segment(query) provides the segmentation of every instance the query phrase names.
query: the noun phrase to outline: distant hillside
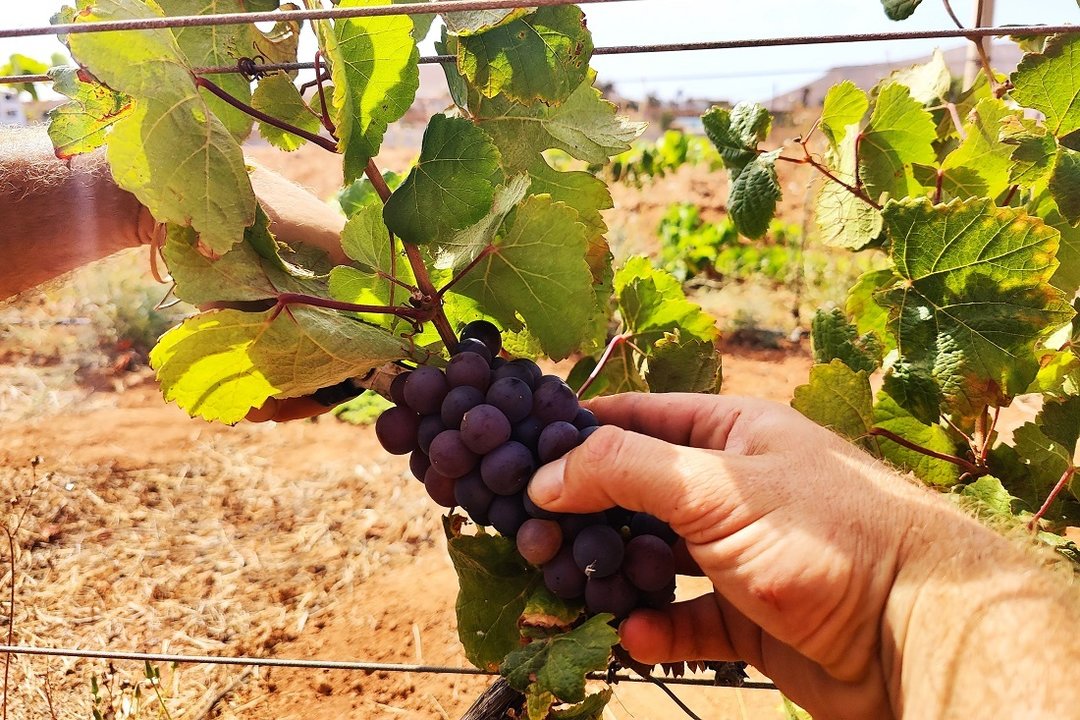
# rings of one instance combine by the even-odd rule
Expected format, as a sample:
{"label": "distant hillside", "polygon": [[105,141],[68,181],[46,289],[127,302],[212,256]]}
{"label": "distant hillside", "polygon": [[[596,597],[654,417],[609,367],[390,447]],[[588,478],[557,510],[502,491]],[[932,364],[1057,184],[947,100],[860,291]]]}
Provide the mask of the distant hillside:
{"label": "distant hillside", "polygon": [[[778,96],[765,103],[771,110],[778,111],[790,110],[799,106],[821,106],[829,88],[845,80],[850,80],[864,90],[869,90],[883,78],[895,71],[926,62],[931,58],[927,56],[886,63],[847,66],[834,68],[818,79],[804,86]],[[992,60],[995,70],[1005,73],[1013,72],[1023,55],[1015,43],[994,43],[992,50]],[[958,47],[943,51],[945,60],[953,75],[958,77],[963,75],[967,56],[968,45]]]}

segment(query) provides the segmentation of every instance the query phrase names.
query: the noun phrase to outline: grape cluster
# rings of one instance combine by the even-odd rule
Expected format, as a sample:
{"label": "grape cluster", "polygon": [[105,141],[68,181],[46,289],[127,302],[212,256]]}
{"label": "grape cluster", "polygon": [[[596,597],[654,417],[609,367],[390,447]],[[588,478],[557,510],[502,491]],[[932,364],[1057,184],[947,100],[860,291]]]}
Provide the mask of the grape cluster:
{"label": "grape cluster", "polygon": [[389,390],[395,406],[385,411],[376,422],[377,439],[389,453],[410,456],[410,469],[436,503],[447,508],[461,507],[476,524],[491,527],[514,541],[522,558],[542,569],[545,584],[552,593],[566,600],[583,600],[590,613],[608,612],[620,619],[637,607],[661,607],[674,600],[675,564],[672,546],[677,538],[669,526],[649,514],[614,508],[602,513],[582,515],[552,513],[537,507],[529,498],[525,489],[536,469],[574,449],[598,428],[597,418],[580,405],[574,392],[560,377],[545,374],[530,359],[502,359],[500,330],[484,320],[467,324],[445,370],[425,365],[396,377]]}

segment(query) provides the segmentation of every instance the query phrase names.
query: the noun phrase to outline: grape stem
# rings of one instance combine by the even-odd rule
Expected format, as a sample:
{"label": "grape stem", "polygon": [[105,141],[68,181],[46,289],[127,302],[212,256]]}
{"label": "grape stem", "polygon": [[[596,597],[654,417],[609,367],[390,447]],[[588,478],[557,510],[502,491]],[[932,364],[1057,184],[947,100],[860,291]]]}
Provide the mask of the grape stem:
{"label": "grape stem", "polygon": [[322,58],[322,50],[317,50],[314,56],[314,66],[316,77],[316,82],[320,101],[321,119],[323,125],[330,135],[336,138],[337,136],[335,125],[330,117],[329,106],[327,105],[323,82],[329,77],[323,75]]}
{"label": "grape stem", "polygon": [[868,431],[868,436],[883,437],[908,449],[933,458],[953,464],[963,469],[967,475],[974,479],[987,475],[988,469],[958,456],[940,453],[913,442],[884,428],[876,427]]}
{"label": "grape stem", "polygon": [[295,135],[334,153],[338,153],[337,142],[306,131],[263,112],[245,103],[232,95],[211,81],[201,76],[195,76],[195,82],[196,86],[207,90],[223,101],[262,122]]}
{"label": "grape stem", "polygon": [[487,257],[495,252],[494,246],[489,244],[463,269],[454,276],[448,283],[438,290],[437,295],[441,298],[453,286]]}
{"label": "grape stem", "polygon": [[[806,137],[797,139],[805,156],[801,158],[781,155],[776,159],[795,164],[804,164],[809,165],[831,181],[839,185],[858,198],[880,212],[882,206],[871,198],[861,186],[861,181],[858,177],[858,163],[856,159],[856,186],[846,182],[838,177],[822,163],[812,156],[808,146],[810,136],[808,132]],[[861,136],[856,144],[861,141]]]}
{"label": "grape stem", "polygon": [[1028,530],[1035,533],[1039,522],[1045,515],[1053,503],[1068,484],[1076,472],[1077,468],[1071,465],[1064,473],[1052,489],[1044,502],[1036,513],[1031,519],[1028,524]]}
{"label": "grape stem", "polygon": [[[445,313],[441,295],[432,282],[419,248],[416,244],[402,241],[402,245],[416,279],[421,298],[421,304],[426,307],[430,307],[429,319],[434,325],[446,348],[452,351],[457,345],[457,337]],[[388,201],[392,193],[374,160],[370,158],[365,168],[365,174],[376,190],[384,204]],[[396,256],[396,243],[391,232],[391,258]]]}
{"label": "grape stem", "polygon": [[628,342],[633,336],[631,334],[623,333],[615,336],[608,344],[593,370],[577,391],[576,395],[579,401],[599,376],[603,369],[609,361],[616,348],[621,345]]}
{"label": "grape stem", "polygon": [[313,296],[295,293],[283,293],[277,296],[274,310],[269,319],[273,321],[288,305],[304,305],[346,312],[390,314],[407,319],[415,323],[421,323],[428,319],[429,313],[422,309],[397,306],[379,306],[356,304]]}

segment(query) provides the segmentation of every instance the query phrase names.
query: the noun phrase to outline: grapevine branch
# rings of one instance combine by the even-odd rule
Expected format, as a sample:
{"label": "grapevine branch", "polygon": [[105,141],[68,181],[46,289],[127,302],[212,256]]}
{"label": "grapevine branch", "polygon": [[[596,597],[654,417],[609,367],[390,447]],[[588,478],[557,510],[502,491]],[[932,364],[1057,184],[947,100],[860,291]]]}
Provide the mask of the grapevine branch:
{"label": "grapevine branch", "polygon": [[965,473],[974,478],[981,477],[989,473],[987,469],[958,456],[940,453],[913,442],[893,432],[883,428],[874,427],[867,434],[871,436],[883,437],[908,449],[921,454],[956,465],[965,471]]}
{"label": "grapevine branch", "polygon": [[494,246],[489,244],[463,269],[456,274],[450,281],[439,290],[437,294],[441,298],[445,293],[486,258],[490,255],[495,252]]}
{"label": "grapevine branch", "polygon": [[259,110],[233,96],[205,77],[195,76],[195,85],[207,90],[223,101],[262,122],[307,140],[331,152],[338,153],[337,143],[333,140],[309,132],[281,120]]}
{"label": "grapevine branch", "polygon": [[316,80],[321,109],[321,117],[322,123],[331,136],[337,137],[336,127],[330,116],[329,105],[327,104],[324,87],[324,81],[326,77],[323,72],[322,61],[322,50],[315,52],[314,61]]}
{"label": "grapevine branch", "polygon": [[275,307],[270,319],[272,322],[288,305],[304,305],[347,312],[368,313],[378,313],[395,315],[417,323],[427,321],[429,313],[422,309],[397,306],[379,306],[356,304],[296,293],[283,293],[277,296]]}
{"label": "grapevine branch", "polygon": [[1069,483],[1078,469],[1071,465],[1064,473],[1052,489],[1039,509],[1031,519],[1028,524],[1028,529],[1033,532],[1037,529],[1039,521],[1043,518],[1060,494]]}
{"label": "grapevine branch", "polygon": [[622,333],[617,335],[610,341],[597,363],[588,377],[581,385],[576,394],[579,400],[583,397],[586,392],[599,376],[613,354],[616,348],[627,342],[632,338],[631,334]]}

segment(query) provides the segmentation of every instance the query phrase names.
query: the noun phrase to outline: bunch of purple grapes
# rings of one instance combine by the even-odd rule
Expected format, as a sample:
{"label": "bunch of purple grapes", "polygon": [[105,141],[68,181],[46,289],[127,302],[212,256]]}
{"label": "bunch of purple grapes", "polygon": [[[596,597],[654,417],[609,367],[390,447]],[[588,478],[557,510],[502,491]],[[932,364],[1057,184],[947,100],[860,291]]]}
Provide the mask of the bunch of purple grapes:
{"label": "bunch of purple grapes", "polygon": [[582,515],[550,513],[532,503],[525,489],[536,469],[575,448],[599,427],[594,414],[579,405],[576,395],[560,377],[544,374],[534,362],[526,359],[507,360],[499,356],[502,342],[499,330],[487,321],[466,324],[446,370],[425,365],[396,377],[389,391],[395,406],[383,412],[375,425],[381,445],[391,454],[410,455],[410,469],[436,503],[447,508],[461,507],[476,524],[491,527],[514,541],[522,558],[542,569],[545,584],[552,593],[565,600],[583,600],[590,613],[608,612],[621,619],[638,607],[663,607],[674,599],[675,563],[672,546],[678,538],[668,525],[648,514],[616,508],[600,513]]}

